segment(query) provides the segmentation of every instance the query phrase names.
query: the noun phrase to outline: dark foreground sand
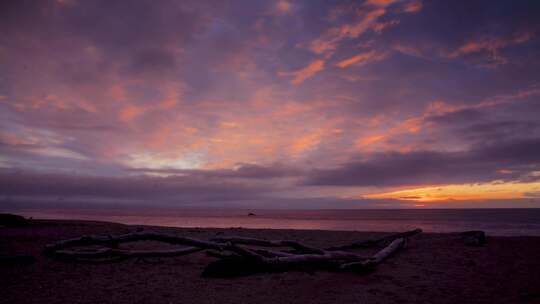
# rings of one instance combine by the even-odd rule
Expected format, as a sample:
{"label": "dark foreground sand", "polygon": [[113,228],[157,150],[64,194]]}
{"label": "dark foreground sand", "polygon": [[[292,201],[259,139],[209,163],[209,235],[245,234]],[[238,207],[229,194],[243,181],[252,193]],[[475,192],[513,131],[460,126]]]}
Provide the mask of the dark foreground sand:
{"label": "dark foreground sand", "polygon": [[[130,260],[112,264],[96,265],[64,263],[43,256],[42,249],[49,242],[89,234],[123,233],[133,231],[134,227],[119,224],[75,221],[34,221],[28,228],[0,228],[0,255],[31,254],[39,258],[36,263],[24,266],[0,265],[0,303],[251,303],[540,303],[540,237],[489,237],[487,246],[476,248],[464,246],[459,237],[453,234],[422,234],[414,237],[407,248],[383,263],[374,273],[363,275],[348,273],[319,272],[312,274],[297,272],[252,275],[247,277],[223,279],[209,279],[200,277],[203,268],[214,259],[202,253],[181,257],[153,259],[146,262]],[[220,235],[235,235],[274,239],[292,239],[322,247],[380,235],[379,233],[318,231],[277,230],[145,228],[205,239]]]}

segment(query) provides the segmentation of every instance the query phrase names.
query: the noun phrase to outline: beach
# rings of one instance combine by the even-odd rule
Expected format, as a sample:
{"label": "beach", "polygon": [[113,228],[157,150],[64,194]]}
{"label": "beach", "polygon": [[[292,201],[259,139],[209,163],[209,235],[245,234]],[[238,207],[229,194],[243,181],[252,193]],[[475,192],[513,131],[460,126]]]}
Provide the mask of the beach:
{"label": "beach", "polygon": [[[55,220],[33,220],[28,227],[0,227],[0,255],[30,254],[37,258],[36,262],[28,265],[2,264],[0,270],[0,303],[540,303],[540,237],[488,237],[487,245],[480,247],[466,247],[458,234],[442,234],[422,233],[411,238],[407,247],[378,266],[374,272],[365,275],[320,271],[312,273],[296,271],[277,273],[264,273],[234,278],[202,278],[201,274],[205,267],[215,259],[201,252],[179,257],[140,259],[130,259],[115,263],[95,265],[63,262],[44,255],[42,250],[46,244],[59,240],[93,234],[118,234],[133,231],[138,227],[106,222]],[[206,240],[218,236],[240,236],[267,239],[290,239],[320,248],[385,235],[379,232],[258,229],[176,228],[143,226],[144,231],[163,232]],[[144,241],[138,248],[153,248],[164,245]]]}

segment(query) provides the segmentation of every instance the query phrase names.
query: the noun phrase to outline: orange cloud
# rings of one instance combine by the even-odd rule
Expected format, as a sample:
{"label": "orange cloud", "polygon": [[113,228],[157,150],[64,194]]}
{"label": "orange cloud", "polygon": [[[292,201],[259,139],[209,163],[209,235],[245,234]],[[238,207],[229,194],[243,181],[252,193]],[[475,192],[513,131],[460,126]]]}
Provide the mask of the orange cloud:
{"label": "orange cloud", "polygon": [[[42,110],[42,109],[58,111],[69,111],[80,110],[91,113],[96,113],[97,109],[95,105],[83,99],[79,99],[71,97],[67,97],[63,94],[59,96],[55,94],[51,94],[44,97],[30,97],[27,103],[21,103],[17,102],[13,104],[15,108],[20,111],[37,110]],[[0,98],[0,103],[2,100]]]}
{"label": "orange cloud", "polygon": [[392,48],[396,51],[397,51],[403,54],[416,57],[423,57],[423,55],[420,49],[411,46],[400,44],[395,44]]}
{"label": "orange cloud", "polygon": [[490,59],[499,64],[505,64],[508,60],[499,54],[499,50],[508,46],[512,45],[521,44],[526,42],[530,40],[534,37],[534,33],[530,32],[526,32],[516,35],[510,39],[496,38],[484,38],[476,40],[470,41],[461,46],[456,50],[452,52],[447,56],[450,58],[455,58],[460,56],[465,55],[482,52],[488,52]]}
{"label": "orange cloud", "polygon": [[421,1],[413,1],[411,2],[406,4],[404,7],[403,11],[407,13],[416,13],[420,11],[423,7],[423,5]]}
{"label": "orange cloud", "polygon": [[291,72],[282,72],[278,74],[281,76],[293,76],[293,78],[291,82],[296,85],[300,84],[317,73],[323,70],[324,70],[325,62],[324,60],[316,60],[312,62],[307,66],[299,70]]}
{"label": "orange cloud", "polygon": [[[430,103],[422,113],[416,116],[409,117],[402,120],[396,120],[393,118],[383,115],[375,117],[366,122],[371,130],[378,128],[374,133],[365,135],[354,142],[354,148],[357,150],[364,150],[367,148],[374,148],[378,150],[396,150],[402,152],[409,152],[414,150],[420,148],[417,144],[409,145],[404,145],[401,143],[395,144],[391,144],[391,139],[403,134],[415,134],[421,132],[423,129],[427,118],[433,115],[445,113],[456,110],[454,108],[441,101],[435,101]],[[386,128],[390,121],[392,121],[389,128]]]}
{"label": "orange cloud", "polygon": [[177,104],[178,103],[176,99],[171,98],[169,99],[165,99],[159,103],[158,108],[166,110],[167,109],[173,109]]}
{"label": "orange cloud", "polygon": [[295,115],[313,110],[314,108],[312,105],[299,103],[294,103],[290,102],[292,103],[287,103],[281,107],[274,113],[272,114],[276,117],[283,117]]}
{"label": "orange cloud", "polygon": [[119,111],[118,118],[124,122],[130,122],[134,120],[148,112],[157,111],[162,111],[174,109],[178,104],[183,92],[183,85],[176,83],[168,83],[160,83],[159,91],[163,97],[162,98],[143,105],[132,104],[127,101],[133,98],[137,98],[129,94],[124,85],[116,84],[109,88],[109,94],[112,98],[120,103],[121,107]]}
{"label": "orange cloud", "polygon": [[344,68],[348,67],[352,65],[361,65],[366,64],[370,62],[377,61],[382,59],[387,55],[385,54],[380,54],[375,51],[371,51],[363,53],[362,53],[345,60],[341,61],[336,64],[337,67]]}
{"label": "orange cloud", "polygon": [[120,101],[125,101],[127,98],[127,93],[123,86],[122,86],[118,84],[111,86],[109,89],[109,93],[111,97],[115,100]]}
{"label": "orange cloud", "polygon": [[384,135],[374,135],[370,136],[364,137],[358,140],[357,140],[355,144],[356,148],[360,149],[373,144],[380,142],[386,138]]}
{"label": "orange cloud", "polygon": [[292,8],[292,6],[290,2],[285,0],[281,0],[276,3],[276,7],[279,13],[284,14],[286,14],[290,12]]}
{"label": "orange cloud", "polygon": [[540,188],[540,183],[536,182],[530,183],[500,182],[496,183],[470,184],[446,185],[435,187],[431,187],[417,188],[383,193],[366,195],[365,198],[378,199],[394,199],[421,202],[432,202],[453,200],[457,201],[462,200],[480,200],[503,199],[519,199],[526,198],[528,193],[533,193]]}
{"label": "orange cloud", "polygon": [[[391,124],[390,128],[381,129],[380,127],[386,126],[390,120],[394,122],[395,118],[383,116],[374,117],[367,123],[372,130],[379,128],[373,134],[369,134],[355,141],[354,149],[363,149],[378,142],[377,149],[393,149],[402,152],[410,152],[421,147],[417,144],[402,146],[393,146],[388,144],[389,140],[403,134],[416,134],[426,130],[431,130],[434,126],[429,124],[429,119],[433,116],[444,115],[459,111],[470,109],[477,109],[495,106],[508,103],[519,102],[521,99],[533,96],[540,96],[540,89],[534,86],[532,88],[521,90],[513,94],[500,95],[484,100],[479,103],[471,105],[466,104],[458,105],[451,105],[440,100],[429,103],[422,113],[396,122]],[[381,141],[378,137],[382,132],[384,135],[385,144],[381,146]]]}
{"label": "orange cloud", "polygon": [[394,0],[367,0],[366,3],[368,5],[380,6],[385,7],[390,5],[398,1]]}
{"label": "orange cloud", "polygon": [[316,54],[332,54],[341,40],[345,39],[353,39],[358,37],[371,28],[378,18],[385,14],[386,10],[383,8],[378,8],[369,12],[363,16],[356,22],[332,28],[326,31],[322,36],[311,42],[309,49]]}
{"label": "orange cloud", "polygon": [[302,136],[294,141],[291,148],[291,152],[293,156],[297,156],[317,146],[321,141],[322,134],[319,132],[316,132]]}
{"label": "orange cloud", "polygon": [[384,30],[388,28],[396,25],[400,23],[400,21],[398,20],[390,20],[392,21],[385,22],[381,22],[374,24],[373,29],[373,31],[377,33],[377,34],[381,34]]}
{"label": "orange cloud", "polygon": [[144,114],[147,110],[147,108],[130,104],[128,105],[123,107],[120,111],[119,115],[119,119],[124,122],[129,122]]}

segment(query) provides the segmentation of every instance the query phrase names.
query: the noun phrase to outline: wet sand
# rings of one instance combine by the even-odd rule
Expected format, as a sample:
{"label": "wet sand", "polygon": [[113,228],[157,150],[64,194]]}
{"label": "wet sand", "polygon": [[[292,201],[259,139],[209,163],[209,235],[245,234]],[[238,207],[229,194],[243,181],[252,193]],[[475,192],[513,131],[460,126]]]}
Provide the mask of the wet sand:
{"label": "wet sand", "polygon": [[[315,273],[293,272],[251,275],[246,277],[220,279],[200,277],[204,267],[214,259],[201,253],[180,257],[140,260],[133,259],[111,264],[95,265],[61,262],[42,255],[42,251],[46,243],[87,234],[113,234],[133,231],[137,226],[98,222],[38,220],[26,227],[0,227],[0,255],[31,254],[37,258],[37,262],[27,265],[0,265],[0,303],[253,303],[540,303],[540,237],[488,237],[488,243],[483,247],[466,247],[457,234],[421,234],[412,238],[408,247],[386,261],[370,274],[337,273],[320,271]],[[146,229],[205,239],[231,235],[273,239],[294,239],[318,247],[342,244],[381,235],[385,233],[297,230],[243,229],[211,229],[144,227]],[[151,247],[157,244],[143,243],[142,247]]]}

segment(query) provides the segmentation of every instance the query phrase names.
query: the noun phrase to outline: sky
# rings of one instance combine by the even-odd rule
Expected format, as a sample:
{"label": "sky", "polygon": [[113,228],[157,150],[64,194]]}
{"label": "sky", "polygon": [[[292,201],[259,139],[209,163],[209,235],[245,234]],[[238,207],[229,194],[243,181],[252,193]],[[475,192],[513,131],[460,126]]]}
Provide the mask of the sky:
{"label": "sky", "polygon": [[367,0],[363,1],[274,0],[196,1],[87,1],[71,0],[41,1],[9,0],[0,3],[0,203],[5,206],[140,207],[291,208],[459,208],[540,207],[540,1]]}

